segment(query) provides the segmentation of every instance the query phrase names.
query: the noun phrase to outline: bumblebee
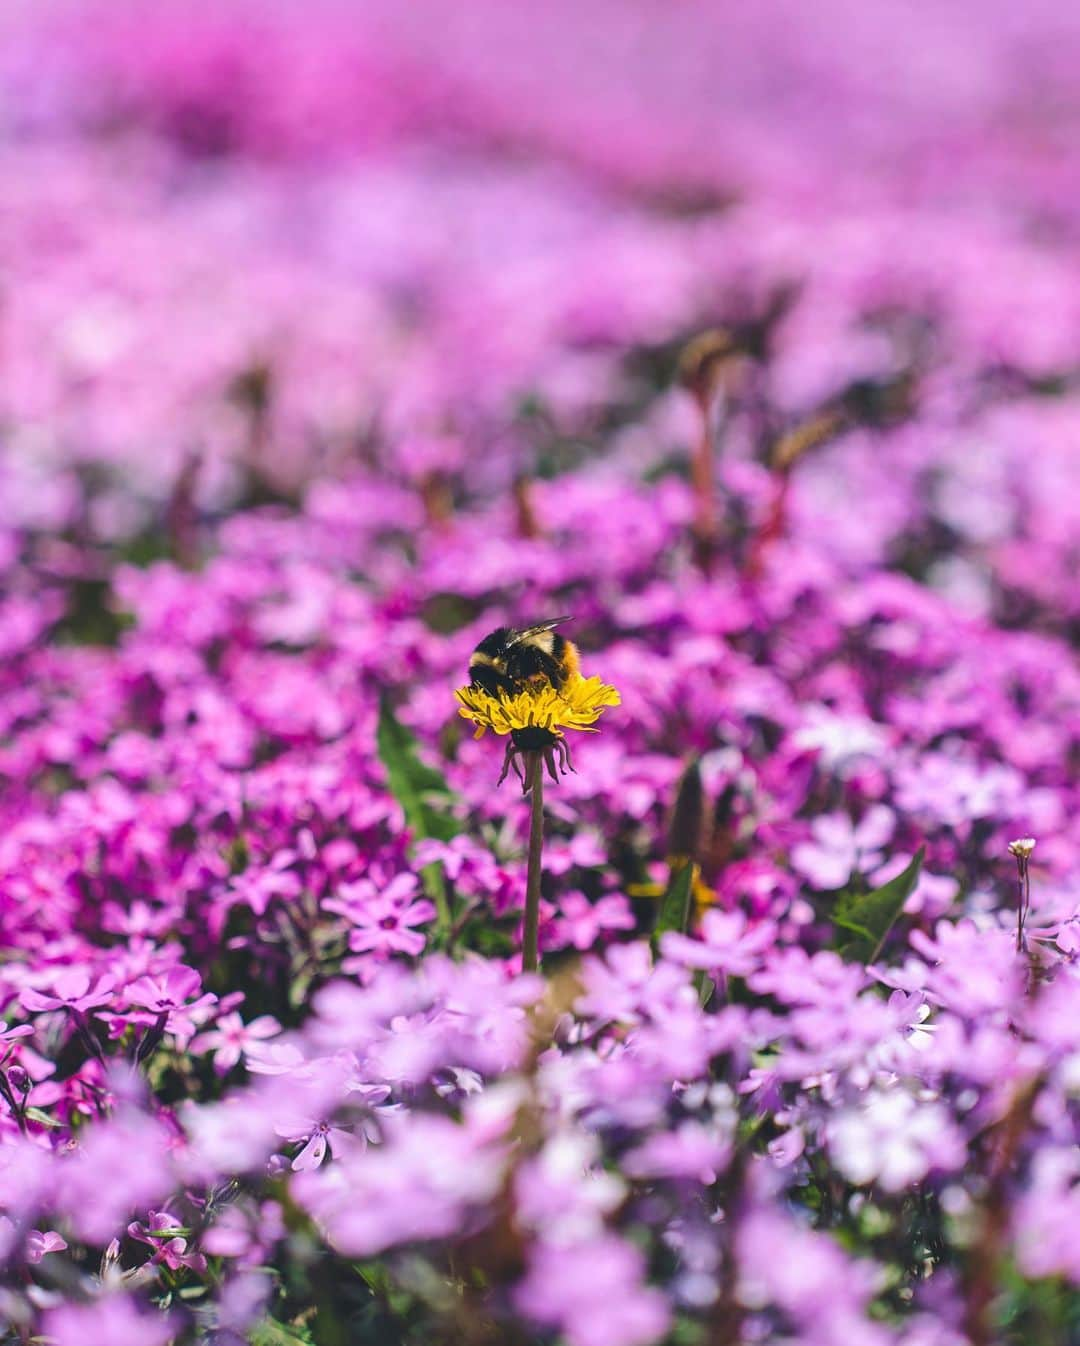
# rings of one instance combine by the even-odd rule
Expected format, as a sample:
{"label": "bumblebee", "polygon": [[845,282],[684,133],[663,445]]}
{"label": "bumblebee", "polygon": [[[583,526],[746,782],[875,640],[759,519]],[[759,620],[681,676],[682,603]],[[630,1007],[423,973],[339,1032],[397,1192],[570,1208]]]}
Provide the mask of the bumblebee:
{"label": "bumblebee", "polygon": [[470,684],[494,696],[514,696],[532,685],[547,683],[558,689],[579,669],[578,647],[553,629],[568,618],[564,616],[521,629],[501,627],[493,631],[478,644],[469,661]]}

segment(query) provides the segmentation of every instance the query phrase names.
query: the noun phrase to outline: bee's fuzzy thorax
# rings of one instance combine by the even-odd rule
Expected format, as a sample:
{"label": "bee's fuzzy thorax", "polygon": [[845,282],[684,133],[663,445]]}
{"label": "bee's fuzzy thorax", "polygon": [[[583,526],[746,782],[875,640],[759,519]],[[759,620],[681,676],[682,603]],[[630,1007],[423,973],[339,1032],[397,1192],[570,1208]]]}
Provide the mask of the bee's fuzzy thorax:
{"label": "bee's fuzzy thorax", "polygon": [[494,695],[512,695],[528,687],[549,686],[557,690],[580,669],[576,646],[553,629],[560,619],[524,628],[498,627],[478,643],[469,660],[470,684]]}

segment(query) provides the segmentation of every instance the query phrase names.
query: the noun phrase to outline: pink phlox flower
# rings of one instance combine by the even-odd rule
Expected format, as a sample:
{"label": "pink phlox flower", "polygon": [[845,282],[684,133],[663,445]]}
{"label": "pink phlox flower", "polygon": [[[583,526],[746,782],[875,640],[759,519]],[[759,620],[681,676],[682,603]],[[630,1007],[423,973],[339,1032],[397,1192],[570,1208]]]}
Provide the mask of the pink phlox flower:
{"label": "pink phlox flower", "polygon": [[245,905],[257,916],[262,917],[274,899],[293,899],[303,891],[300,877],[290,868],[299,858],[293,850],[283,850],[278,852],[264,865],[251,866],[241,873],[234,876],[229,883],[229,906]]}
{"label": "pink phlox flower", "polygon": [[196,1054],[213,1053],[215,1073],[223,1075],[236,1065],[253,1044],[271,1039],[281,1032],[281,1024],[271,1015],[261,1015],[246,1024],[237,1011],[220,1016],[212,1029],[197,1035],[190,1043],[189,1050]]}
{"label": "pink phlox flower", "polygon": [[137,1308],[133,1300],[125,1294],[114,1293],[85,1304],[66,1304],[49,1311],[45,1318],[45,1330],[50,1341],[56,1346],[167,1346],[174,1338],[176,1328],[169,1314],[144,1312]]}
{"label": "pink phlox flower", "polygon": [[[22,1251],[27,1262],[36,1265],[48,1254],[66,1249],[69,1245],[57,1232],[32,1229],[26,1232]],[[17,1243],[19,1232],[14,1222],[8,1215],[0,1213],[0,1256],[6,1258],[10,1257]]]}
{"label": "pink phlox flower", "polygon": [[389,1085],[367,1083],[354,1080],[347,1083],[346,1090],[347,1101],[356,1116],[352,1124],[354,1138],[361,1145],[378,1142],[382,1139],[383,1127],[388,1120],[401,1114],[405,1110],[402,1104],[389,1101],[393,1093]]}
{"label": "pink phlox flower", "polygon": [[766,1206],[747,1212],[740,1222],[737,1241],[739,1274],[737,1292],[741,1304],[753,1310],[775,1305],[819,1342],[857,1342],[859,1346],[886,1346],[894,1337],[865,1320],[864,1305],[877,1286],[876,1269],[847,1256],[836,1241],[824,1234],[808,1229]]}
{"label": "pink phlox flower", "polygon": [[33,1026],[29,1024],[23,1024],[8,1026],[0,1020],[0,1044],[12,1043],[33,1034],[34,1030]]}
{"label": "pink phlox flower", "polygon": [[552,842],[545,850],[545,869],[553,875],[561,876],[574,867],[593,869],[603,866],[607,860],[607,855],[598,835],[587,829],[577,829],[571,837],[563,841]]}
{"label": "pink phlox flower", "polygon": [[603,1232],[605,1218],[621,1204],[626,1194],[626,1185],[620,1177],[605,1170],[600,1163],[599,1146],[595,1137],[579,1131],[564,1130],[551,1135],[537,1154],[522,1161],[514,1173],[515,1221],[524,1228],[541,1233],[550,1242],[571,1243]]}
{"label": "pink phlox flower", "polygon": [[560,1329],[570,1346],[650,1346],[666,1333],[671,1313],[663,1293],[647,1285],[644,1254],[615,1234],[603,1233],[567,1246],[537,1241],[529,1252],[527,1273],[514,1292],[514,1303],[520,1312],[539,1323]]}
{"label": "pink phlox flower", "polygon": [[[368,953],[384,958],[398,952],[413,957],[423,952],[427,938],[415,928],[434,920],[437,914],[434,904],[427,899],[411,900],[419,884],[415,875],[404,873],[396,876],[380,893],[367,881],[343,885],[338,889],[339,897],[324,900],[323,907],[341,914],[353,925],[349,935],[349,947],[356,954]],[[359,960],[348,960],[345,971],[352,970]]]}
{"label": "pink phlox flower", "polygon": [[805,707],[804,724],[793,733],[791,741],[796,748],[818,752],[821,766],[828,771],[839,771],[844,775],[855,757],[880,758],[888,744],[888,733],[880,726],[862,715],[840,714],[824,705],[815,704]]}
{"label": "pink phlox flower", "polygon": [[352,924],[362,918],[372,903],[380,898],[388,899],[395,904],[404,904],[414,897],[419,889],[419,881],[416,875],[404,870],[383,883],[373,876],[338,885],[335,895],[324,898],[321,904],[324,909],[342,916]]}
{"label": "pink phlox flower", "polygon": [[902,812],[927,819],[948,827],[967,829],[973,820],[984,818],[1005,818],[1023,814],[1025,783],[1020,773],[1011,766],[999,763],[980,765],[938,752],[924,752],[912,761],[898,764],[894,771],[896,805]]}
{"label": "pink phlox flower", "polygon": [[1018,1195],[1013,1211],[1013,1229],[1018,1260],[1024,1273],[1035,1278],[1063,1275],[1075,1283],[1080,1279],[1080,1250],[1075,1233],[1080,1214],[1080,1163],[1075,1146],[1047,1146],[1034,1155],[1031,1177]]}
{"label": "pink phlox flower", "polygon": [[649,946],[643,941],[613,945],[601,957],[586,957],[580,970],[585,993],[574,1003],[577,1014],[597,1019],[626,1024],[640,1023],[652,1006],[669,1003],[680,995],[689,982],[685,970],[669,962],[659,962],[654,966]]}
{"label": "pink phlox flower", "polygon": [[654,1133],[625,1157],[623,1167],[631,1177],[662,1179],[684,1179],[709,1185],[715,1181],[718,1173],[727,1163],[731,1152],[730,1142],[713,1129],[693,1120],[687,1120],[673,1130]]}
{"label": "pink phlox flower", "polygon": [[194,969],[181,965],[174,965],[165,971],[140,977],[125,987],[125,994],[133,1009],[126,1013],[127,1022],[151,1026],[165,1015],[164,1031],[176,1038],[184,1047],[194,1035],[199,1022],[209,1008],[217,1003],[217,996],[212,993],[199,994],[201,987],[201,977]]}
{"label": "pink phlox flower", "polygon": [[23,1007],[32,1012],[43,1012],[64,1008],[81,1013],[109,1002],[112,998],[115,986],[115,978],[109,974],[105,974],[92,983],[90,973],[81,968],[67,968],[54,975],[48,983],[49,990],[24,988],[20,996]]}
{"label": "pink phlox flower", "polygon": [[102,908],[102,927],[110,932],[123,935],[131,939],[155,939],[169,933],[175,921],[175,913],[165,908],[155,908],[138,899],[126,906],[114,901],[107,901]]}
{"label": "pink phlox flower", "polygon": [[148,1245],[154,1249],[153,1261],[161,1263],[175,1271],[183,1266],[202,1273],[206,1268],[206,1259],[200,1252],[188,1252],[188,1233],[168,1211],[153,1211],[149,1212],[148,1223],[133,1222],[128,1225],[127,1231],[129,1236]]}
{"label": "pink phlox flower", "polygon": [[982,929],[969,919],[954,923],[939,921],[932,936],[919,929],[911,931],[910,944],[928,963],[927,998],[960,1014],[973,1017],[1006,1009],[1017,1001],[1025,982],[1025,976],[1016,955],[1014,931],[996,926]]}
{"label": "pink phlox flower", "polygon": [[489,1202],[502,1187],[505,1166],[502,1147],[490,1144],[484,1132],[445,1117],[415,1112],[388,1130],[384,1144],[352,1148],[339,1163],[297,1173],[290,1187],[295,1199],[327,1228],[332,1244],[347,1256],[371,1256],[398,1244],[462,1234],[470,1211]]}
{"label": "pink phlox flower", "polygon": [[25,1253],[27,1261],[33,1264],[39,1263],[43,1257],[51,1253],[66,1250],[68,1245],[61,1235],[54,1231],[40,1231],[36,1229],[31,1229],[27,1236]]}
{"label": "pink phlox flower", "polygon": [[292,1039],[278,1040],[249,1040],[245,1050],[247,1068],[254,1074],[273,1076],[294,1073],[303,1069],[307,1063],[307,1057],[304,1050],[298,1042]]}
{"label": "pink phlox flower", "polygon": [[857,965],[846,963],[835,953],[824,949],[812,954],[800,946],[777,946],[769,951],[762,966],[748,975],[748,983],[755,992],[770,994],[783,1003],[829,1006],[846,1011],[867,981],[866,972]]}
{"label": "pink phlox flower", "polygon": [[933,1009],[919,993],[907,993],[897,988],[889,997],[888,1008],[908,1045],[916,1051],[925,1051],[930,1045],[937,1026],[929,1021]]}
{"label": "pink phlox flower", "polygon": [[966,1145],[945,1107],[940,1102],[919,1100],[899,1087],[883,1090],[872,1090],[861,1097],[855,1106],[839,1113],[829,1122],[828,1133],[830,1148],[840,1169],[856,1184],[876,1182],[889,1191],[900,1191],[925,1177],[931,1169],[950,1171],[965,1163]]}
{"label": "pink phlox flower", "polygon": [[752,925],[744,912],[709,909],[703,915],[701,921],[701,938],[693,938],[674,931],[666,932],[661,938],[661,948],[665,957],[689,967],[711,970],[738,977],[745,977],[760,966],[763,954],[774,946],[778,934],[775,922],[768,919]]}
{"label": "pink phlox flower", "polygon": [[606,895],[592,902],[581,892],[573,891],[561,896],[558,906],[559,915],[552,924],[561,947],[569,945],[579,950],[590,949],[604,932],[634,929],[635,921],[626,898],[620,894]]}
{"label": "pink phlox flower", "polygon": [[303,1142],[302,1147],[291,1162],[291,1169],[297,1172],[319,1167],[327,1156],[338,1159],[359,1141],[349,1130],[323,1119],[298,1117],[283,1119],[275,1123],[275,1131],[283,1139],[290,1142]]}
{"label": "pink phlox flower", "polygon": [[882,862],[882,849],[891,838],[895,827],[895,815],[885,805],[873,805],[860,822],[854,823],[847,814],[837,813],[818,816],[810,824],[812,840],[794,846],[791,853],[791,865],[818,889],[831,890],[843,887],[855,872],[869,873]]}

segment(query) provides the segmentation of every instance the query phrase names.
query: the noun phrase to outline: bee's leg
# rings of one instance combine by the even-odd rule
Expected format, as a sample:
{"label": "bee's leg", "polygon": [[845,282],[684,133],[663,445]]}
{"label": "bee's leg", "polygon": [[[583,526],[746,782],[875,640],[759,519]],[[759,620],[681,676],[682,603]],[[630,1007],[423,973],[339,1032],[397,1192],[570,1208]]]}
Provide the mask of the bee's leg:
{"label": "bee's leg", "polygon": [[500,670],[491,665],[477,663],[470,667],[470,680],[472,685],[476,686],[493,697],[512,695],[515,689],[513,683],[509,677]]}

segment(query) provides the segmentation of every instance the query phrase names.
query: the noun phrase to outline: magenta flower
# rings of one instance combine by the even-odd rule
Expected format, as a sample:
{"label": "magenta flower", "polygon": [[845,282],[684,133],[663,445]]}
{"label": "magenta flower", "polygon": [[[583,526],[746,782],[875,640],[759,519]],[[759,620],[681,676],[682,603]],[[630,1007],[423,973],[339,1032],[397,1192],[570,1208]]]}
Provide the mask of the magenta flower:
{"label": "magenta flower", "polygon": [[68,1246],[67,1242],[55,1231],[41,1231],[34,1229],[27,1235],[26,1258],[32,1264],[38,1264],[43,1257],[51,1253],[65,1250]]}
{"label": "magenta flower", "polygon": [[685,1121],[674,1131],[657,1133],[647,1138],[643,1144],[628,1154],[624,1161],[625,1170],[632,1176],[659,1179],[686,1179],[709,1185],[715,1181],[718,1173],[727,1162],[731,1149],[730,1143],[696,1121]]}
{"label": "magenta flower", "polygon": [[229,905],[242,905],[247,907],[257,916],[263,916],[272,902],[278,899],[292,900],[303,890],[300,878],[292,869],[298,858],[295,852],[285,850],[274,855],[266,865],[252,866],[234,877],[229,883]]}
{"label": "magenta flower", "polygon": [[962,1137],[942,1103],[918,1101],[900,1087],[867,1093],[857,1105],[838,1114],[829,1125],[829,1144],[838,1166],[853,1183],[877,1182],[888,1191],[900,1191],[925,1176],[930,1169],[950,1171],[963,1164],[967,1152]]}
{"label": "magenta flower", "polygon": [[426,899],[411,900],[419,885],[412,874],[399,874],[379,893],[368,880],[340,886],[338,896],[323,902],[325,909],[341,913],[352,925],[349,935],[349,948],[356,953],[370,953],[384,957],[394,953],[402,953],[414,957],[422,953],[426,942],[425,937],[415,928],[434,920],[437,914],[434,904]]}
{"label": "magenta flower", "polygon": [[206,1259],[200,1252],[188,1252],[187,1232],[170,1212],[151,1210],[149,1216],[148,1223],[134,1222],[128,1225],[127,1233],[130,1237],[147,1244],[154,1249],[153,1261],[161,1263],[174,1271],[184,1267],[200,1273],[206,1269]]}
{"label": "magenta flower", "polygon": [[689,967],[711,970],[744,978],[761,966],[763,955],[776,943],[777,927],[773,921],[767,919],[752,926],[742,911],[725,912],[710,908],[703,915],[701,921],[701,940],[670,931],[660,937],[664,956]]}
{"label": "magenta flower", "polygon": [[559,898],[558,914],[552,925],[561,946],[570,945],[581,951],[593,947],[602,934],[609,931],[632,930],[635,924],[634,917],[625,898],[618,894],[607,895],[592,902],[583,893],[572,891]]}
{"label": "magenta flower", "polygon": [[645,1261],[638,1249],[614,1235],[603,1234],[591,1239],[562,1246],[540,1243],[533,1246],[526,1275],[515,1291],[515,1304],[522,1313],[539,1323],[560,1329],[571,1346],[650,1346],[665,1334],[671,1315],[663,1294],[644,1283]]}
{"label": "magenta flower", "polygon": [[47,1332],[56,1346],[165,1346],[174,1339],[168,1315],[140,1311],[130,1297],[120,1293],[114,1293],[89,1304],[69,1304],[50,1310],[45,1319]]}
{"label": "magenta flower", "polygon": [[111,1001],[116,982],[114,977],[108,974],[102,976],[92,983],[90,974],[82,969],[70,968],[57,973],[48,984],[51,989],[46,990],[26,988],[21,992],[20,999],[23,1007],[33,1012],[43,1012],[63,1008],[82,1013]]}
{"label": "magenta flower", "polygon": [[192,969],[178,964],[164,971],[139,977],[124,989],[132,1008],[120,1014],[106,1016],[113,1033],[122,1032],[127,1023],[144,1025],[146,1030],[136,1051],[136,1060],[142,1060],[158,1046],[163,1035],[167,1033],[173,1036],[181,1047],[186,1047],[206,1013],[218,1001],[214,993],[198,994],[201,988],[201,977]]}
{"label": "magenta flower", "polygon": [[218,1018],[213,1028],[194,1037],[189,1045],[189,1050],[196,1054],[213,1053],[215,1072],[223,1076],[239,1062],[242,1056],[255,1045],[275,1037],[281,1030],[281,1026],[273,1016],[263,1014],[245,1024],[238,1012],[230,1012]]}
{"label": "magenta flower", "polygon": [[283,1121],[275,1125],[275,1132],[284,1139],[291,1142],[303,1142],[302,1147],[291,1162],[292,1170],[298,1172],[318,1168],[327,1156],[338,1159],[353,1146],[358,1145],[358,1138],[343,1128],[321,1119],[303,1118]]}
{"label": "magenta flower", "polygon": [[831,814],[818,816],[811,823],[812,841],[797,844],[791,851],[791,865],[818,889],[829,890],[843,887],[855,872],[866,874],[874,870],[882,861],[882,849],[891,838],[895,827],[895,817],[890,809],[881,804],[869,809],[861,821],[855,824],[846,814]]}

